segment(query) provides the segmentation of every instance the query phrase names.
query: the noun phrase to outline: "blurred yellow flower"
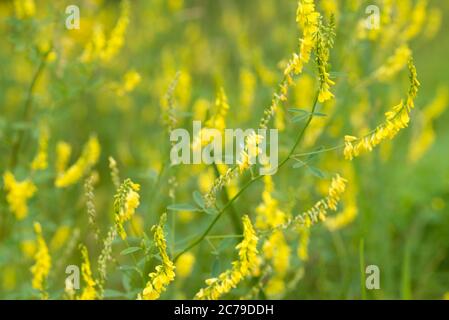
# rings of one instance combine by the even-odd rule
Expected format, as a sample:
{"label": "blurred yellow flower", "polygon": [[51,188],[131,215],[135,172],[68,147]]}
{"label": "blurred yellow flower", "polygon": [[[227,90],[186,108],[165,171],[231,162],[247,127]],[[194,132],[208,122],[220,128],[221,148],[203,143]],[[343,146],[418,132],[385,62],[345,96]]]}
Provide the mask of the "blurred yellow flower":
{"label": "blurred yellow flower", "polygon": [[21,220],[25,218],[28,213],[28,209],[27,202],[34,194],[38,190],[31,180],[25,180],[20,182],[16,180],[14,176],[11,172],[8,171],[3,174],[4,186],[7,193],[6,199],[9,205],[10,210],[13,212],[17,220]]}
{"label": "blurred yellow flower", "polygon": [[248,216],[246,215],[242,217],[243,225],[243,239],[236,247],[239,252],[239,260],[234,261],[232,269],[226,271],[220,274],[217,278],[213,278],[206,280],[207,287],[202,289],[195,295],[195,299],[206,300],[215,300],[220,298],[224,294],[228,292],[247,276],[255,269],[257,268],[259,261],[257,255],[257,245],[258,239],[255,231]]}
{"label": "blurred yellow flower", "polygon": [[[81,155],[75,163],[65,171],[58,175],[55,181],[55,186],[59,188],[63,188],[74,184],[80,180],[87,172],[91,167],[95,165],[99,158],[100,154],[100,145],[98,140],[96,136],[91,136],[88,141],[84,147]],[[67,148],[66,150],[62,152],[68,152]],[[58,165],[62,166],[61,164]]]}
{"label": "blurred yellow flower", "polygon": [[35,260],[35,264],[30,269],[33,276],[32,283],[32,287],[40,291],[44,299],[48,296],[45,292],[45,282],[47,278],[51,268],[51,258],[44,238],[43,238],[41,225],[37,222],[34,223],[34,228],[37,238],[37,251],[34,256]]}
{"label": "blurred yellow flower", "polygon": [[140,197],[138,193],[141,185],[133,183],[130,179],[126,179],[122,184],[117,191],[117,193],[114,197],[114,203],[115,223],[117,231],[122,239],[126,239],[127,236],[124,227],[124,223],[132,218],[134,214],[136,209],[140,203]]}
{"label": "blurred yellow flower", "polygon": [[50,242],[50,247],[52,251],[56,251],[63,247],[69,238],[70,234],[70,227],[66,225],[63,225],[58,227]]}
{"label": "blurred yellow flower", "polygon": [[83,244],[81,247],[81,252],[83,260],[81,267],[82,276],[85,283],[82,293],[78,299],[81,300],[95,300],[97,297],[96,286],[96,282],[93,278],[87,248]]}
{"label": "blurred yellow flower", "polygon": [[195,262],[195,256],[190,252],[186,252],[179,257],[175,264],[177,272],[177,274],[180,278],[184,278],[188,277],[191,273]]}
{"label": "blurred yellow flower", "polygon": [[161,294],[165,291],[168,284],[174,280],[175,276],[175,267],[173,263],[170,259],[167,253],[167,247],[163,229],[163,225],[166,219],[165,213],[161,218],[161,219],[158,225],[153,226],[154,238],[154,242],[159,252],[160,256],[162,260],[162,264],[155,267],[156,271],[149,274],[149,280],[141,294],[139,294],[138,299],[147,300],[154,300],[159,298]]}
{"label": "blurred yellow flower", "polygon": [[14,0],[14,4],[15,14],[18,19],[29,18],[34,16],[36,11],[36,8],[34,0]]}

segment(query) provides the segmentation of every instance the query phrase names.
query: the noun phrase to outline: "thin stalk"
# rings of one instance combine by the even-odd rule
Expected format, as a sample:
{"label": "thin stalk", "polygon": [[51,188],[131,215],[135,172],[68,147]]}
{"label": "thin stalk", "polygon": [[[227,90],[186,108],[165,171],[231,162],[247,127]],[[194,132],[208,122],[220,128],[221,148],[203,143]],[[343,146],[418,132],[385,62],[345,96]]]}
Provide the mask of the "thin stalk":
{"label": "thin stalk", "polygon": [[[233,225],[234,231],[239,234],[243,232],[239,216],[233,205],[232,204],[229,208],[229,216]],[[224,203],[228,203],[230,200],[228,195],[228,191],[226,186],[224,186],[221,195],[223,202]],[[214,170],[217,177],[221,176],[216,163],[214,161],[213,166]]]}
{"label": "thin stalk", "polygon": [[[209,233],[224,213],[243,192],[250,186],[255,182],[262,178],[264,175],[258,175],[247,182],[240,190],[219,212],[216,216],[211,223],[201,235],[184,249],[177,254],[174,259],[174,263],[184,253],[190,250],[199,244]],[[295,151],[302,139],[313,118],[314,114],[318,101],[318,92],[317,92],[311,112],[305,125],[301,131],[298,135],[295,143],[287,156],[279,165],[278,170],[286,164]]]}
{"label": "thin stalk", "polygon": [[[27,95],[24,106],[22,117],[22,122],[27,122],[31,115],[33,103],[33,95],[36,85],[44,70],[46,65],[48,55],[52,51],[51,47],[42,57],[38,67],[33,77],[28,90]],[[18,162],[20,148],[25,136],[25,130],[21,130],[18,137],[15,141],[12,147],[10,162],[10,168],[14,169]]]}

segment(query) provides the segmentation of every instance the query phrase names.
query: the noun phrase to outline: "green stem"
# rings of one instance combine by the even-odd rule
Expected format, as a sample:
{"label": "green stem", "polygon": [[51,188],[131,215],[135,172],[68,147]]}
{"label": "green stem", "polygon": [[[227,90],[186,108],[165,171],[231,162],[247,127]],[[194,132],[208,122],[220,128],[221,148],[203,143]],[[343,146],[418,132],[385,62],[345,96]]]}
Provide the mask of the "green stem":
{"label": "green stem", "polygon": [[[224,213],[243,192],[250,186],[255,182],[263,177],[263,174],[255,177],[248,181],[236,195],[229,201],[226,204],[219,212],[216,216],[211,223],[201,235],[184,249],[175,256],[174,263],[184,253],[190,250],[199,244],[209,233]],[[305,125],[301,131],[298,135],[295,143],[290,151],[288,155],[278,166],[278,170],[286,164],[294,152],[301,141],[303,137],[313,118],[314,114],[318,101],[318,97],[319,93],[317,92],[311,112]]]}
{"label": "green stem", "polygon": [[[233,205],[232,204],[229,208],[229,215],[234,228],[234,230],[237,234],[241,234],[243,232],[239,216]],[[230,200],[228,194],[228,192],[226,186],[224,186],[221,195],[223,202],[224,203],[228,203]],[[217,177],[221,176],[216,163],[214,161],[213,166],[214,170]]]}
{"label": "green stem", "polygon": [[[33,97],[34,90],[39,79],[42,74],[44,69],[46,65],[48,55],[52,51],[51,47],[42,57],[37,70],[33,77],[27,93],[27,98],[26,98],[23,112],[22,117],[22,122],[27,122],[31,116]],[[18,137],[15,141],[12,147],[10,162],[10,168],[14,169],[18,162],[19,153],[21,145],[25,137],[25,130],[21,130]]]}

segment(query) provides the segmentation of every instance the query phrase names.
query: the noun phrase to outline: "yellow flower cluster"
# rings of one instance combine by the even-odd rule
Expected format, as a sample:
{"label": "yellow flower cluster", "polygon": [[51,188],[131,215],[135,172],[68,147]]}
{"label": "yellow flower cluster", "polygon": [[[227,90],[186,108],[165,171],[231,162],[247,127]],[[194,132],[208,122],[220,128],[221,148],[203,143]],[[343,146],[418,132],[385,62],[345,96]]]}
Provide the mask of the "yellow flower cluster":
{"label": "yellow flower cluster", "polygon": [[302,72],[304,65],[308,63],[310,59],[312,51],[315,45],[315,35],[319,28],[319,24],[320,14],[315,11],[315,7],[314,0],[300,0],[298,4],[297,12],[296,16],[296,20],[299,26],[303,31],[303,36],[300,42],[299,57],[295,57],[296,62],[294,65],[296,75],[297,74]]}
{"label": "yellow flower cluster", "polygon": [[255,159],[261,154],[262,150],[259,146],[263,139],[263,136],[256,134],[253,131],[246,139],[245,148],[241,151],[240,158],[237,162],[240,172],[241,173],[251,167],[251,165],[255,163]]}
{"label": "yellow flower cluster", "polygon": [[405,128],[408,126],[410,119],[409,113],[414,107],[414,100],[416,97],[420,84],[417,78],[417,72],[412,59],[410,59],[409,64],[410,80],[411,84],[406,102],[401,101],[398,105],[392,108],[392,110],[385,113],[386,121],[380,125],[370,134],[361,138],[354,137],[349,135],[345,136],[345,142],[344,155],[346,159],[351,160],[364,152],[370,151],[384,140],[388,138],[393,139],[401,129]]}
{"label": "yellow flower cluster", "polygon": [[[356,200],[356,195],[358,194],[357,185],[351,182],[347,187],[347,191],[343,196],[344,207],[342,211],[335,215],[326,219],[325,224],[327,228],[331,231],[335,231],[343,228],[351,223],[357,217],[358,211]],[[350,181],[355,181],[355,174],[352,162],[343,161],[345,162],[340,166],[344,172],[344,176]]]}
{"label": "yellow flower cluster", "polygon": [[35,13],[36,9],[34,0],[14,0],[14,6],[15,14],[18,19],[22,19],[32,17],[36,14]]}
{"label": "yellow flower cluster", "polygon": [[41,131],[40,134],[38,144],[38,151],[36,155],[31,164],[31,169],[34,171],[40,170],[44,170],[47,168],[48,164],[48,146],[49,134],[47,126],[43,126],[40,131]]}
{"label": "yellow flower cluster", "polygon": [[[290,260],[291,250],[288,244],[284,234],[281,230],[274,230],[265,241],[262,247],[263,252],[266,259],[271,261],[275,274],[269,281],[266,287],[271,289],[266,292],[269,295],[281,294],[285,290],[284,278],[288,270],[290,264]],[[270,283],[276,283],[276,286],[270,285]]]}
{"label": "yellow flower cluster", "polygon": [[306,227],[302,226],[298,226],[299,240],[299,241],[297,249],[297,257],[303,261],[307,261],[309,257],[308,251],[308,247],[310,238],[310,229]]}
{"label": "yellow flower cluster", "polygon": [[[275,272],[274,277],[270,278],[266,292],[270,296],[282,293],[285,289],[284,278],[289,266],[291,250],[282,231],[280,230],[276,230],[264,241],[262,248],[265,258],[272,263]],[[263,201],[256,209],[257,216],[255,224],[258,229],[264,230],[268,230],[279,226],[286,222],[287,218],[287,214],[279,208],[278,202],[272,195],[274,189],[274,185],[271,176],[266,175],[263,179],[265,187],[262,196]]]}
{"label": "yellow flower cluster", "polygon": [[287,216],[284,211],[280,210],[278,206],[278,202],[272,195],[274,189],[274,185],[271,176],[267,175],[263,177],[265,186],[264,190],[262,194],[262,198],[263,202],[256,208],[256,213],[257,213],[255,225],[257,229],[265,230],[279,225],[285,223]]}
{"label": "yellow flower cluster", "polygon": [[302,213],[298,215],[293,218],[289,218],[287,222],[273,229],[274,232],[277,229],[287,229],[292,225],[299,226],[303,226],[308,228],[315,224],[319,221],[325,221],[328,210],[337,211],[337,206],[341,198],[341,195],[345,192],[347,180],[338,175],[332,179],[330,186],[328,190],[328,195],[324,198],[315,203],[313,207],[307,211]]}
{"label": "yellow flower cluster", "polygon": [[129,22],[130,3],[129,0],[122,0],[120,16],[115,26],[111,32],[109,39],[106,41],[102,28],[99,26],[95,28],[92,40],[87,45],[81,57],[82,62],[90,62],[96,59],[99,59],[106,62],[110,61],[118,52],[122,47],[124,43],[124,38]]}
{"label": "yellow flower cluster", "polygon": [[7,193],[6,199],[9,205],[10,210],[14,213],[16,219],[21,220],[27,216],[28,212],[27,200],[33,196],[37,189],[33,182],[28,179],[20,182],[16,180],[14,176],[10,171],[5,172],[3,177],[4,183],[4,187]]}
{"label": "yellow flower cluster", "polygon": [[195,299],[206,300],[214,300],[219,299],[222,295],[227,293],[254,270],[257,268],[259,261],[257,255],[257,245],[258,239],[255,231],[248,216],[246,215],[242,217],[243,225],[243,239],[236,247],[239,252],[239,260],[233,262],[232,265],[233,265],[232,269],[226,271],[220,274],[217,278],[213,278],[206,280],[207,287],[202,289],[195,295]]}
{"label": "yellow flower cluster", "polygon": [[224,131],[226,127],[226,116],[228,112],[229,108],[228,100],[223,87],[221,87],[217,95],[215,103],[216,110],[216,114],[210,119],[205,123],[209,127],[217,129],[220,131]]}
{"label": "yellow flower cluster", "polygon": [[289,88],[294,83],[293,76],[301,73],[304,67],[310,60],[311,54],[316,44],[315,33],[318,31],[319,25],[320,14],[315,11],[315,5],[313,0],[299,0],[297,9],[296,20],[303,33],[302,37],[299,41],[299,54],[294,53],[284,70],[284,78],[279,87],[279,92],[275,93],[270,105],[265,110],[259,125],[260,128],[267,128],[269,121],[276,112],[279,104],[282,101],[286,101],[287,99]]}
{"label": "yellow flower cluster", "polygon": [[72,149],[70,145],[70,144],[67,143],[63,141],[59,141],[56,146],[56,156],[55,167],[57,174],[60,174],[64,172],[70,159]]}
{"label": "yellow flower cluster", "polygon": [[37,250],[34,257],[35,263],[31,268],[31,272],[33,276],[32,283],[32,287],[40,291],[43,295],[43,297],[47,297],[44,292],[45,286],[45,281],[50,271],[51,267],[51,258],[49,254],[48,248],[42,234],[42,229],[40,223],[34,222],[34,228],[37,238]]}
{"label": "yellow flower cluster", "polygon": [[[331,93],[330,88],[336,83],[330,79],[330,75],[327,69],[328,68],[329,52],[332,45],[331,39],[326,39],[326,37],[331,37],[334,35],[323,35],[323,26],[320,22],[320,30],[316,34],[316,60],[318,69],[320,84],[318,100],[321,103],[325,102],[333,98],[335,96]],[[328,28],[333,28],[332,26]]]}
{"label": "yellow flower cluster", "polygon": [[406,29],[403,36],[405,39],[407,41],[417,36],[422,30],[427,17],[427,10],[428,0],[418,0],[415,7],[411,14],[411,18],[410,25]]}
{"label": "yellow flower cluster", "polygon": [[411,57],[412,53],[408,46],[405,44],[395,50],[394,54],[388,58],[385,64],[380,67],[374,72],[373,77],[374,78],[380,81],[387,81],[390,79],[400,71],[406,66]]}
{"label": "yellow flower cluster", "polygon": [[50,248],[52,251],[56,251],[62,248],[66,242],[69,238],[71,231],[70,227],[66,225],[60,225],[54,234],[50,242]]}
{"label": "yellow flower cluster", "polygon": [[126,72],[123,77],[123,83],[117,86],[116,91],[117,95],[119,96],[123,96],[127,93],[132,92],[135,88],[140,82],[141,81],[141,77],[139,73],[134,70],[133,70]]}
{"label": "yellow flower cluster", "polygon": [[421,158],[428,150],[436,139],[436,134],[433,123],[435,119],[439,117],[447,108],[449,105],[449,92],[448,87],[440,87],[435,98],[430,104],[423,109],[420,119],[421,120],[420,129],[415,131],[411,141],[409,152],[409,159],[413,162],[415,162]]}
{"label": "yellow flower cluster", "polygon": [[177,274],[180,278],[184,278],[188,277],[191,273],[195,262],[195,257],[191,252],[187,252],[183,254],[182,254],[176,262],[175,264],[177,272]]}
{"label": "yellow flower cluster", "polygon": [[126,233],[124,229],[124,223],[132,218],[134,214],[136,209],[139,205],[140,196],[139,196],[138,192],[140,188],[140,185],[132,182],[130,179],[126,179],[119,188],[116,195],[114,197],[114,204],[115,222],[116,228],[118,233],[122,239],[126,239]]}
{"label": "yellow flower cluster", "polygon": [[93,278],[87,248],[83,244],[81,247],[81,252],[83,260],[81,267],[82,276],[86,286],[84,288],[81,294],[78,299],[81,300],[95,300],[97,297],[96,286],[96,282]]}
{"label": "yellow flower cluster", "polygon": [[[84,147],[81,155],[75,163],[65,171],[58,175],[55,181],[55,186],[59,188],[63,188],[71,185],[75,183],[81,179],[98,160],[100,155],[100,150],[101,150],[99,142],[96,136],[92,136],[88,141]],[[60,150],[61,153],[58,158],[57,164],[57,168],[62,169],[60,168],[64,167],[70,154],[70,149],[65,146],[64,145],[63,150]]]}
{"label": "yellow flower cluster", "polygon": [[209,128],[213,128],[219,130],[220,132],[224,132],[226,125],[226,117],[229,110],[229,106],[227,97],[223,87],[221,87],[217,94],[215,101],[215,114],[211,118],[206,121],[206,127],[202,128],[198,135],[199,136],[194,137],[192,144],[192,150],[198,150],[210,143],[213,137],[208,132]]}
{"label": "yellow flower cluster", "polygon": [[174,280],[175,276],[175,267],[173,263],[168,256],[167,252],[167,248],[166,241],[164,236],[163,225],[167,216],[164,214],[161,218],[160,224],[153,226],[154,236],[154,242],[159,251],[160,256],[162,260],[162,264],[155,267],[156,271],[149,274],[149,280],[143,290],[142,294],[139,294],[138,299],[147,300],[154,300],[159,298],[161,294],[165,291],[168,284]]}

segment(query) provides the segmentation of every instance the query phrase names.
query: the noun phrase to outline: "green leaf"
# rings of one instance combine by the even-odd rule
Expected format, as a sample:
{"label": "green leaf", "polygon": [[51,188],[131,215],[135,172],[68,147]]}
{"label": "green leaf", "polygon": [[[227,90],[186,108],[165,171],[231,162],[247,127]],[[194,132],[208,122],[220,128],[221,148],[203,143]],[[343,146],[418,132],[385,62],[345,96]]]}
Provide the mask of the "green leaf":
{"label": "green leaf", "polygon": [[291,121],[295,123],[295,122],[299,122],[313,115],[313,116],[320,117],[324,117],[328,116],[324,113],[318,112],[314,112],[312,113],[308,111],[300,109],[292,108],[291,108],[287,110],[297,115],[293,116]]}
{"label": "green leaf", "polygon": [[199,207],[204,208],[205,206],[204,200],[203,197],[200,192],[196,190],[196,191],[193,192],[193,198],[195,202]]}
{"label": "green leaf", "polygon": [[220,260],[217,256],[212,265],[211,274],[212,277],[217,277],[220,273]]}
{"label": "green leaf", "polygon": [[326,176],[322,171],[315,167],[310,166],[306,167],[308,168],[309,172],[313,174],[315,176],[321,179],[324,179]]}
{"label": "green leaf", "polygon": [[194,205],[187,203],[183,203],[179,204],[173,204],[168,206],[167,208],[168,210],[179,211],[201,211],[199,208]]}
{"label": "green leaf", "polygon": [[125,249],[119,254],[123,255],[127,255],[135,252],[141,250],[141,247],[130,247]]}
{"label": "green leaf", "polygon": [[292,168],[297,169],[305,166],[306,164],[307,166],[307,163],[298,159],[295,159],[297,162],[292,165]]}
{"label": "green leaf", "polygon": [[293,113],[308,114],[309,114],[309,111],[303,109],[293,108],[288,108],[288,111]]}
{"label": "green leaf", "polygon": [[218,212],[215,208],[210,207],[212,208],[204,208],[203,211],[204,212],[207,214],[211,215],[215,215],[219,213]]}
{"label": "green leaf", "polygon": [[311,113],[311,115],[319,117],[326,117],[327,115],[327,114],[319,112],[313,112],[315,113]]}
{"label": "green leaf", "polygon": [[297,115],[292,118],[291,121],[294,123],[300,122],[309,117],[309,114],[300,114],[302,115]]}

